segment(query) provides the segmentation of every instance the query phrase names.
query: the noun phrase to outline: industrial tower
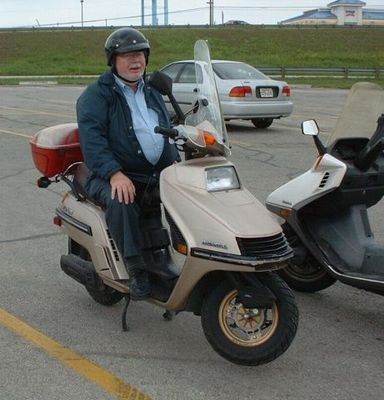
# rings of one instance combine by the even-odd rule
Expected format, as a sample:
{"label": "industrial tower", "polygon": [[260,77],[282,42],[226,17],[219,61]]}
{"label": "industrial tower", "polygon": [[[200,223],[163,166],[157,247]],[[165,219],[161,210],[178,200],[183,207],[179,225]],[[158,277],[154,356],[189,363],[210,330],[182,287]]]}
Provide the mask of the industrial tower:
{"label": "industrial tower", "polygon": [[[152,25],[158,25],[157,1],[158,0],[152,0]],[[168,0],[164,0],[164,25],[168,25]],[[141,25],[144,26],[145,24],[145,18],[144,20],[145,12],[145,8],[144,6],[145,0],[141,0]]]}

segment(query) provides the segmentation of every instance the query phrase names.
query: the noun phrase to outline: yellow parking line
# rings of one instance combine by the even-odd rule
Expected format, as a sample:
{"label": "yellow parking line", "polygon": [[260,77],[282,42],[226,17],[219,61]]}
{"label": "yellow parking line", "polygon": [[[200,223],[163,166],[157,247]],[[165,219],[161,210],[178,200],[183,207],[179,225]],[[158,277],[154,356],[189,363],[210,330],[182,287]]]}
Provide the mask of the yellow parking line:
{"label": "yellow parking line", "polygon": [[17,136],[24,137],[30,139],[31,139],[32,136],[31,136],[17,132],[9,131],[1,129],[0,128],[0,133],[12,135]]}
{"label": "yellow parking line", "polygon": [[115,396],[120,400],[152,400],[149,396],[121,380],[106,370],[50,338],[41,333],[22,321],[0,308],[0,325],[2,325],[34,345],[87,379],[102,387],[106,391]]}

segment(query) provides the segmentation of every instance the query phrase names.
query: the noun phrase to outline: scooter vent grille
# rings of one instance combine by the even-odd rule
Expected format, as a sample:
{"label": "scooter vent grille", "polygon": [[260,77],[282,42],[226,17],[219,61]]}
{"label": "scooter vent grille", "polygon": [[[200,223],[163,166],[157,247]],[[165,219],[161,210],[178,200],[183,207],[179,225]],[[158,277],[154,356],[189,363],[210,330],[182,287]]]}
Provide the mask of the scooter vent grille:
{"label": "scooter vent grille", "polygon": [[330,174],[329,172],[326,172],[323,177],[319,186],[319,188],[321,188],[325,187],[326,184],[329,178]]}
{"label": "scooter vent grille", "polygon": [[119,261],[119,254],[114,241],[112,238],[111,233],[110,235],[109,229],[106,229],[106,231],[110,244],[111,247],[113,252],[114,257],[116,261]]}
{"label": "scooter vent grille", "polygon": [[186,245],[186,242],[181,232],[177,226],[173,219],[166,209],[164,209],[165,213],[165,216],[170,227],[171,238],[173,247],[177,250],[177,245]]}
{"label": "scooter vent grille", "polygon": [[270,237],[256,238],[236,238],[242,256],[253,257],[259,260],[267,260],[272,261],[279,258],[288,256],[292,251],[283,233],[281,233]]}

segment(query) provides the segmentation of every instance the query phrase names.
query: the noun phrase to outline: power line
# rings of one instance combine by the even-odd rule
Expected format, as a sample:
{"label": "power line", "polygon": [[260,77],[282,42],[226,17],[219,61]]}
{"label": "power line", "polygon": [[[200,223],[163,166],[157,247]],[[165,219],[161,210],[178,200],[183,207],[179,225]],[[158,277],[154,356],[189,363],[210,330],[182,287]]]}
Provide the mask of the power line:
{"label": "power line", "polygon": [[[68,25],[74,25],[82,23],[90,23],[110,21],[141,18],[143,16],[141,15],[127,16],[123,17],[105,18],[88,20],[80,21],[76,21],[62,22],[52,23],[40,24],[39,27],[59,26]],[[168,14],[176,14],[192,12],[200,11],[209,9],[209,7],[196,7],[198,8],[185,9],[183,10],[169,11]],[[155,14],[149,13],[144,15],[144,17],[151,17]],[[156,14],[159,15],[165,15],[164,11]]]}
{"label": "power line", "polygon": [[[94,19],[90,20],[85,20],[81,19],[81,21],[58,22],[54,23],[38,24],[38,28],[39,27],[64,26],[81,24],[82,27],[84,23],[95,23],[113,21],[117,21],[133,19],[138,19],[144,17],[152,17],[154,13],[150,13],[130,16],[107,18]],[[274,11],[281,10],[291,10],[298,9],[296,10],[308,9],[321,8],[323,7],[309,6],[300,6],[302,7],[294,6],[223,6],[215,5],[215,10],[244,10],[249,9],[258,10],[270,10]],[[212,11],[212,7],[208,1],[209,6],[199,7],[179,10],[164,12],[160,12],[156,14],[158,15],[180,14],[203,11],[207,10]],[[376,5],[373,7],[378,8],[384,7],[384,3],[383,5]]]}

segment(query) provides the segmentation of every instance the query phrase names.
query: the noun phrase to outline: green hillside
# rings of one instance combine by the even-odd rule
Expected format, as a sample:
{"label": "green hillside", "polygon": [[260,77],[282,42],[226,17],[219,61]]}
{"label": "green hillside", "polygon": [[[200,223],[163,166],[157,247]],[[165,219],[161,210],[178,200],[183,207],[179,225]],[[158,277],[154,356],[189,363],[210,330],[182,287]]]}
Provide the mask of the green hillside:
{"label": "green hillside", "polygon": [[[198,39],[208,39],[213,58],[234,59],[247,62],[258,67],[266,66],[367,67],[384,67],[384,29],[376,28],[310,28],[250,26],[240,27],[203,27],[143,28],[142,32],[149,38],[151,45],[150,71],[175,60],[193,57],[193,43]],[[113,29],[89,29],[45,30],[0,30],[0,75],[11,75],[98,74],[106,68],[104,59],[103,46],[106,38]]]}

